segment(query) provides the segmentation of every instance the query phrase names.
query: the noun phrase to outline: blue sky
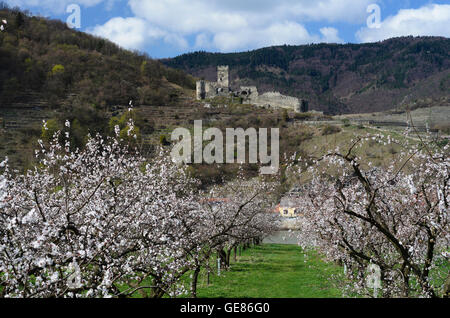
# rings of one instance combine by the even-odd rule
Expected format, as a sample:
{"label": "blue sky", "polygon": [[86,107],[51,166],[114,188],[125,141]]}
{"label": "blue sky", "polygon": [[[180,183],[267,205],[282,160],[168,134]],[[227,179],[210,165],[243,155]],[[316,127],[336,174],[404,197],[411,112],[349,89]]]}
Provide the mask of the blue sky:
{"label": "blue sky", "polygon": [[[107,38],[126,48],[146,52],[154,58],[172,57],[183,53],[201,50],[216,52],[234,52],[250,50],[262,47],[285,44],[294,45],[325,42],[330,43],[351,43],[374,42],[397,36],[417,35],[429,35],[450,37],[450,1],[403,0],[215,0],[5,0],[9,5],[27,9],[33,13],[66,21],[71,14],[66,12],[68,5],[79,4],[81,16],[81,30]],[[379,21],[375,16],[377,11],[379,7],[380,17]]]}

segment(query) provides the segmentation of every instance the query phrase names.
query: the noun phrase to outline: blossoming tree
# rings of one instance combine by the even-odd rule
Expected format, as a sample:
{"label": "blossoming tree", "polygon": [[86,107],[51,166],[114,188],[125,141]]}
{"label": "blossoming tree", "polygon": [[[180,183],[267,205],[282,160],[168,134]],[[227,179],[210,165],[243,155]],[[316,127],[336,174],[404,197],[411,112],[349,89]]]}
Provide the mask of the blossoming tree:
{"label": "blossoming tree", "polygon": [[[234,211],[230,206],[213,214],[203,205],[199,193],[195,192],[196,181],[189,176],[184,168],[174,164],[169,157],[163,154],[149,160],[140,155],[137,150],[124,145],[135,137],[133,121],[129,121],[126,138],[121,138],[122,133],[117,126],[115,137],[104,138],[98,135],[89,138],[83,150],[72,150],[70,143],[70,125],[68,121],[64,130],[56,133],[48,146],[40,140],[40,148],[36,153],[39,164],[33,169],[22,175],[9,170],[7,161],[3,161],[0,166],[3,171],[0,177],[0,297],[126,297],[141,289],[150,290],[150,297],[175,296],[187,294],[180,277],[197,268],[206,261],[205,251],[211,251],[233,238],[237,238],[237,231],[259,236],[267,228],[262,225],[264,218],[259,215],[265,206],[255,196],[247,199],[246,195],[232,197],[238,207]],[[255,193],[262,194],[257,187]]]}
{"label": "blossoming tree", "polygon": [[[378,136],[359,137],[346,152],[336,151],[316,161],[308,170],[313,177],[299,201],[303,214],[300,241],[303,246],[314,246],[326,254],[328,258],[343,263],[346,268],[347,277],[351,280],[351,289],[363,295],[379,295],[373,289],[379,287],[382,297],[416,297],[420,296],[433,297],[448,295],[448,252],[450,240],[448,211],[450,199],[449,146],[441,148],[423,143],[408,146],[388,168],[370,168],[371,163],[365,165],[355,151],[365,142],[369,140],[380,142],[382,146],[397,142],[390,137]],[[373,279],[380,281],[380,285],[374,286]],[[371,273],[367,271],[375,269],[380,271]]]}

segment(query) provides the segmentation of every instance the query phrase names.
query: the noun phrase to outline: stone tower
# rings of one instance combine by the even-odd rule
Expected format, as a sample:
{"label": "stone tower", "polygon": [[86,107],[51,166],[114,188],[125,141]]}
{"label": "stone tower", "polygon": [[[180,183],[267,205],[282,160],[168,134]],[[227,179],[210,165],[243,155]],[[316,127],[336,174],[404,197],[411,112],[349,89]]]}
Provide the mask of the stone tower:
{"label": "stone tower", "polygon": [[218,66],[217,71],[218,79],[217,81],[218,87],[228,91],[230,87],[229,82],[229,66]]}

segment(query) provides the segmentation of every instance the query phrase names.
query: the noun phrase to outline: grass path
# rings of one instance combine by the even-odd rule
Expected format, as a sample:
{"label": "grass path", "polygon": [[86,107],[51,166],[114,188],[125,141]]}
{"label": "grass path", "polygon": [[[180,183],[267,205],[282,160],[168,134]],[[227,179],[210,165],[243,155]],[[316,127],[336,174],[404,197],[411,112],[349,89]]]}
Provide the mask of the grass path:
{"label": "grass path", "polygon": [[221,276],[211,275],[211,285],[206,287],[205,276],[201,277],[198,292],[198,297],[203,298],[318,298],[342,297],[340,291],[333,287],[330,277],[334,274],[340,274],[343,270],[335,265],[323,262],[319,256],[313,253],[307,253],[306,259],[299,246],[267,244],[255,247],[244,252],[237,262],[232,262],[230,271],[222,272]]}

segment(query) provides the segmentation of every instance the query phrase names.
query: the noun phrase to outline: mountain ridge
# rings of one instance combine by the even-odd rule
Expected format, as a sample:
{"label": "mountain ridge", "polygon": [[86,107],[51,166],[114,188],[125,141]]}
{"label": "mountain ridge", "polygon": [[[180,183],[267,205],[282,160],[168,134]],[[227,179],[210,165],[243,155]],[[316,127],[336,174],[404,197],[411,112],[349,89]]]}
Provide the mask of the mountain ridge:
{"label": "mountain ridge", "polygon": [[309,100],[311,108],[331,114],[372,112],[388,110],[425,98],[441,99],[450,96],[450,39],[442,37],[415,37],[409,36],[390,39],[380,42],[361,44],[316,44],[296,46],[274,46],[240,53],[210,53],[203,51],[184,54],[174,58],[160,60],[167,66],[180,69],[196,77],[214,81],[216,65],[230,65],[232,87],[255,85],[263,92],[272,91],[279,91],[284,94]]}

